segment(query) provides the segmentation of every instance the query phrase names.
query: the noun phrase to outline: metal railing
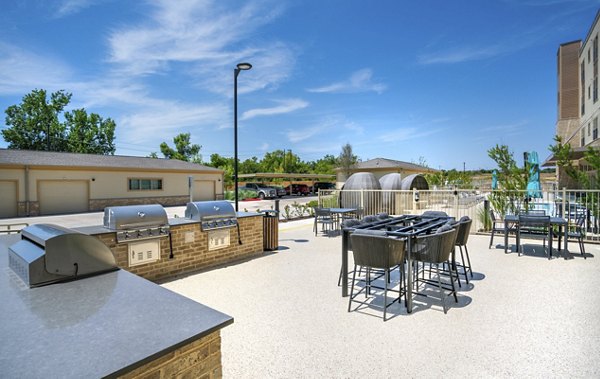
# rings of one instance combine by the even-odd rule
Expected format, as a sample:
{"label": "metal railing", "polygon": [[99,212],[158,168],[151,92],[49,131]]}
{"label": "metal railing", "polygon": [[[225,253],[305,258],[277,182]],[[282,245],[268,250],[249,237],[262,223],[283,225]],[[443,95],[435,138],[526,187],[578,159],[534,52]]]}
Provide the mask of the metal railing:
{"label": "metal railing", "polygon": [[10,224],[0,224],[0,234],[6,234],[19,233],[21,230],[30,225],[27,223],[14,223]]}
{"label": "metal railing", "polygon": [[319,190],[318,203],[320,207],[347,207],[361,209],[363,215],[375,214],[384,212],[393,215],[412,214],[419,215],[426,211],[442,211],[457,219],[463,216],[473,218],[472,231],[485,231],[490,227],[488,209],[494,210],[498,216],[502,217],[506,214],[515,214],[529,210],[544,210],[547,215],[561,217],[568,220],[570,229],[574,227],[579,218],[585,218],[583,226],[586,241],[600,241],[600,190],[563,190],[540,191],[535,198],[525,191],[509,191],[499,190],[489,191],[467,190],[328,190]]}

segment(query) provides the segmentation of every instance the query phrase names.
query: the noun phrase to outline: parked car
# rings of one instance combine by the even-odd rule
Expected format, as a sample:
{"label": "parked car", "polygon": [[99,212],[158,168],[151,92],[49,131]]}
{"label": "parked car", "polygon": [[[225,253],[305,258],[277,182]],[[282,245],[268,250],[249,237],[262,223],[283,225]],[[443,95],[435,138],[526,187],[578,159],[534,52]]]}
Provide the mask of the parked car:
{"label": "parked car", "polygon": [[238,188],[241,190],[249,190],[256,191],[257,195],[260,199],[270,198],[274,198],[278,196],[276,188],[269,187],[259,183],[246,183],[246,185]]}
{"label": "parked car", "polygon": [[321,189],[325,190],[334,189],[335,189],[335,185],[334,183],[326,182],[315,182],[311,189],[311,192],[316,193]]}
{"label": "parked car", "polygon": [[310,194],[310,190],[308,186],[304,184],[292,184],[285,187],[286,193],[289,195],[308,195]]}
{"label": "parked car", "polygon": [[285,196],[287,194],[286,189],[280,186],[273,186],[273,188],[275,188],[277,192],[277,196],[280,197]]}

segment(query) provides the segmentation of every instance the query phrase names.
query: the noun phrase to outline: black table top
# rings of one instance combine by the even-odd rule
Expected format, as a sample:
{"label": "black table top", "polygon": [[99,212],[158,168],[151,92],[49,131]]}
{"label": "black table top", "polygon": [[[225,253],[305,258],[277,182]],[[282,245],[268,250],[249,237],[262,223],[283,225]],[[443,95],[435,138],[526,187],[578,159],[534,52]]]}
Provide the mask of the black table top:
{"label": "black table top", "polygon": [[10,378],[82,378],[112,376],[122,374],[232,323],[233,318],[168,290],[126,271],[121,270],[79,280],[30,289],[21,280],[8,266],[7,249],[20,235],[0,236],[0,376]]}

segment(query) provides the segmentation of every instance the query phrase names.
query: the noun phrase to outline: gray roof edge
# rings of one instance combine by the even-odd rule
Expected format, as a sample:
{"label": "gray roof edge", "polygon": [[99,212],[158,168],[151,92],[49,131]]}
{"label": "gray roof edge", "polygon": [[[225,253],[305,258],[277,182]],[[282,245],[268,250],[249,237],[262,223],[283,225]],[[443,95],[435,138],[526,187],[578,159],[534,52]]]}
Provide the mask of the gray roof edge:
{"label": "gray roof edge", "polygon": [[41,166],[96,168],[129,168],[186,171],[215,171],[215,173],[224,173],[220,169],[195,163],[173,159],[112,155],[83,154],[79,153],[38,151],[32,150],[23,150],[0,148],[0,165],[18,165]]}

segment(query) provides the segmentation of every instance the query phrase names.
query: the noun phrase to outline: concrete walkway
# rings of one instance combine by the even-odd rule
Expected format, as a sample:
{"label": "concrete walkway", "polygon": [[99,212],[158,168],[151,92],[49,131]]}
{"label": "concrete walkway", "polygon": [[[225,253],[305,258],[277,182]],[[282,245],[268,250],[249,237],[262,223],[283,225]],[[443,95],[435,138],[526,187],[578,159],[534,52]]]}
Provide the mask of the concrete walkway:
{"label": "concrete walkway", "polygon": [[505,254],[500,247],[488,249],[489,237],[472,235],[468,245],[475,274],[474,280],[460,290],[458,305],[450,300],[451,307],[445,315],[438,300],[416,297],[414,313],[408,315],[402,305],[390,306],[391,319],[383,323],[380,310],[368,309],[347,313],[348,299],[341,297],[341,288],[337,286],[340,263],[341,238],[315,237],[310,220],[281,224],[279,251],[252,260],[219,268],[163,283],[164,287],[231,315],[235,318],[235,323],[222,331],[223,375],[228,378],[265,378],[454,377],[600,377],[600,246],[588,244],[588,260],[578,257],[569,260],[544,258],[533,240],[526,248],[528,255]]}

